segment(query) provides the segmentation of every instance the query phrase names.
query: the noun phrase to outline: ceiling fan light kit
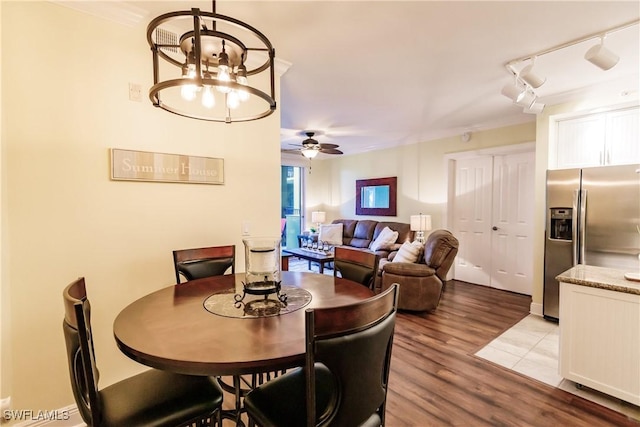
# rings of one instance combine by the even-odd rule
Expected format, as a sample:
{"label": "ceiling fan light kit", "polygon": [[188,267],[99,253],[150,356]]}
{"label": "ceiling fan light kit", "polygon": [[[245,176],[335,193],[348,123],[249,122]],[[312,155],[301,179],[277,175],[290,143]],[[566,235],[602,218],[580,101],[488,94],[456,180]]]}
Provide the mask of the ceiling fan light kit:
{"label": "ceiling fan light kit", "polygon": [[320,151],[312,148],[304,148],[301,150],[301,154],[305,157],[309,159],[312,159],[316,157],[319,152]]}
{"label": "ceiling fan light kit", "polygon": [[[149,97],[153,105],[172,113],[186,117],[202,120],[227,123],[257,120],[268,116],[276,110],[275,93],[275,50],[267,37],[253,27],[239,20],[216,13],[214,0],[211,13],[196,8],[186,11],[171,12],[158,16],[150,22],[147,28],[147,40],[153,53],[153,85],[149,91]],[[256,82],[262,82],[264,87],[258,86]]]}
{"label": "ceiling fan light kit", "polygon": [[303,131],[302,133],[308,137],[300,143],[301,148],[293,150],[283,150],[286,152],[300,152],[305,157],[309,159],[315,158],[319,153],[340,155],[344,153],[337,149],[340,145],[324,143],[320,143],[312,137],[317,133],[322,135],[322,132],[312,131]]}
{"label": "ceiling fan light kit", "polygon": [[[505,85],[501,91],[503,95],[511,99],[513,103],[523,107],[523,113],[538,114],[544,110],[544,104],[539,102],[535,90],[546,82],[546,78],[535,74],[533,70],[536,58],[543,55],[558,51],[595,38],[600,38],[600,43],[587,50],[584,57],[588,61],[605,71],[610,69],[618,63],[619,56],[604,46],[604,39],[609,34],[637,25],[640,20],[635,20],[602,32],[594,34],[562,44],[528,56],[510,61],[504,66],[515,78],[515,82]],[[530,60],[530,63],[518,71],[518,65]]]}

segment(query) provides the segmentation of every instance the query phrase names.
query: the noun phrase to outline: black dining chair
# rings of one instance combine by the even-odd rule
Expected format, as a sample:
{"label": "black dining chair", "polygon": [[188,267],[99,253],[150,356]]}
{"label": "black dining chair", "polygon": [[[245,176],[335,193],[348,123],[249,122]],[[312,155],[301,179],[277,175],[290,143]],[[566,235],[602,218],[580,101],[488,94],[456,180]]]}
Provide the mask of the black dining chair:
{"label": "black dining chair", "polygon": [[245,398],[244,403],[249,417],[249,425],[272,426],[383,426],[385,422],[385,409],[392,347],[397,307],[397,285],[393,285],[382,293],[354,304],[328,308],[307,309],[305,313],[306,339],[305,368],[297,368],[252,390]]}
{"label": "black dining chair", "polygon": [[373,290],[374,282],[377,272],[379,261],[379,256],[372,252],[344,247],[338,246],[334,248],[334,276],[348,279],[362,284]]}
{"label": "black dining chair", "polygon": [[235,245],[229,245],[225,246],[220,246],[199,248],[178,250],[173,250],[173,255],[176,278],[176,283],[180,283],[182,275],[187,281],[224,274],[230,270],[231,275],[235,273]]}
{"label": "black dining chair", "polygon": [[84,278],[79,278],[64,289],[63,294],[65,313],[63,324],[72,389],[81,417],[89,427],[179,426],[221,426],[221,420],[223,392],[213,378],[185,375],[153,369],[144,372],[111,385],[101,390],[98,389],[98,376],[90,318],[90,304],[87,296]]}

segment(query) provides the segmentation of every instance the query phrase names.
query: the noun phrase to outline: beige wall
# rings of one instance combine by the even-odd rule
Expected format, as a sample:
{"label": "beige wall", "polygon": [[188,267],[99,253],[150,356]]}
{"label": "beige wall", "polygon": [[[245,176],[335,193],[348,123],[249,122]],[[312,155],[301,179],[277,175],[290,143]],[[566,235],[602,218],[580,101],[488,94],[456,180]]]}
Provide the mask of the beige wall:
{"label": "beige wall", "polygon": [[458,136],[419,143],[390,149],[311,162],[312,171],[307,178],[307,214],[309,218],[311,210],[322,209],[327,210],[327,222],[337,218],[359,218],[355,214],[355,179],[398,176],[398,217],[360,217],[366,219],[387,220],[408,222],[410,215],[420,212],[432,215],[433,228],[443,227],[446,221],[447,188],[446,157],[450,154],[535,141],[535,164],[534,269],[532,299],[532,312],[542,314],[544,251],[544,232],[546,177],[548,162],[550,119],[559,115],[583,114],[599,109],[611,109],[638,103],[638,93],[625,96],[592,97],[584,101],[548,106],[535,122],[473,133],[470,141],[464,144]]}
{"label": "beige wall", "polygon": [[362,179],[398,176],[397,217],[361,217],[367,219],[409,222],[410,215],[420,213],[431,214],[433,228],[443,227],[446,221],[447,187],[447,167],[445,156],[452,153],[478,150],[494,147],[535,141],[535,121],[524,124],[474,133],[470,141],[464,144],[459,136],[434,140],[356,155],[343,156],[319,161],[312,161],[312,171],[307,177],[307,210],[311,211],[321,207],[327,209],[327,222],[337,218],[359,218],[355,214],[355,180]]}
{"label": "beige wall", "polygon": [[[62,332],[63,307],[61,293],[65,285],[80,276],[85,276],[92,304],[94,333],[101,388],[144,368],[124,356],[117,349],[112,333],[112,323],[120,310],[135,299],[174,282],[172,249],[232,243],[237,246],[237,268],[244,271],[241,223],[249,220],[252,235],[279,234],[280,192],[279,113],[255,122],[226,125],[182,118],[153,107],[145,96],[143,102],[128,101],[128,82],[140,83],[146,92],[152,81],[151,56],[146,40],[146,22],[130,28],[46,2],[2,2],[2,220],[2,398],[11,395],[14,409],[50,410],[73,404]],[[225,186],[110,181],[109,176],[109,151],[111,147],[224,158]]]}
{"label": "beige wall", "polygon": [[[4,369],[4,363],[10,363],[10,357],[9,346],[5,344],[5,340],[10,334],[10,310],[7,308],[9,299],[9,288],[1,285],[7,282],[7,274],[5,250],[7,233],[7,216],[5,215],[6,199],[7,192],[6,187],[7,182],[5,162],[6,160],[4,144],[0,144],[0,250],[0,399],[4,398],[9,395],[4,393],[11,382],[11,376],[9,371]],[[3,109],[2,103],[0,103],[0,141],[5,141],[5,128],[2,124],[4,123]],[[2,99],[2,67],[4,55],[0,55],[0,99]],[[3,2],[0,0],[0,23],[2,20]],[[2,46],[2,31],[0,31],[0,46]]]}
{"label": "beige wall", "polygon": [[[536,138],[536,121],[523,124],[473,133],[470,142],[462,142],[460,136],[451,137],[356,155],[345,156],[319,161],[312,161],[311,173],[307,177],[307,218],[310,218],[310,211],[320,209],[327,211],[327,223],[337,218],[357,218],[405,222],[409,222],[410,215],[420,213],[432,215],[432,229],[447,228],[448,178],[448,159],[453,153],[473,152],[518,144],[535,142]],[[398,176],[397,217],[376,217],[355,215],[355,180],[360,179]],[[537,294],[542,295],[537,289],[541,284],[534,283],[534,302]]]}

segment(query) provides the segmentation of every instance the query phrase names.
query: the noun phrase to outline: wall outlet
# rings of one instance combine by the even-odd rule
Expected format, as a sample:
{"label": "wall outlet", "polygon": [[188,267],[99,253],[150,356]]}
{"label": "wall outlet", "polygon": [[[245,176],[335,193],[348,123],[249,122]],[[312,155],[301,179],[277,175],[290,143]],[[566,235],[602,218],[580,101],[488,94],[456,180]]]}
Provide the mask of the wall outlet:
{"label": "wall outlet", "polygon": [[142,101],[142,97],[141,86],[140,84],[133,83],[129,83],[129,100],[133,101],[140,102]]}

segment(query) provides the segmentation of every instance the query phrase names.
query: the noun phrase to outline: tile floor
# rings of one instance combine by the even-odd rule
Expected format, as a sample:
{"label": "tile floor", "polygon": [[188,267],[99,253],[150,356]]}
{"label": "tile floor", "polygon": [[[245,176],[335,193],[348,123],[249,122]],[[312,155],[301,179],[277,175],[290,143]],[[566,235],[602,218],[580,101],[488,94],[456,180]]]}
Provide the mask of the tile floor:
{"label": "tile floor", "polygon": [[559,329],[557,324],[535,315],[529,315],[477,352],[477,356],[545,383],[592,401],[624,414],[640,422],[640,407],[631,404],[587,388],[577,389],[574,382],[561,378],[558,373],[558,355]]}

